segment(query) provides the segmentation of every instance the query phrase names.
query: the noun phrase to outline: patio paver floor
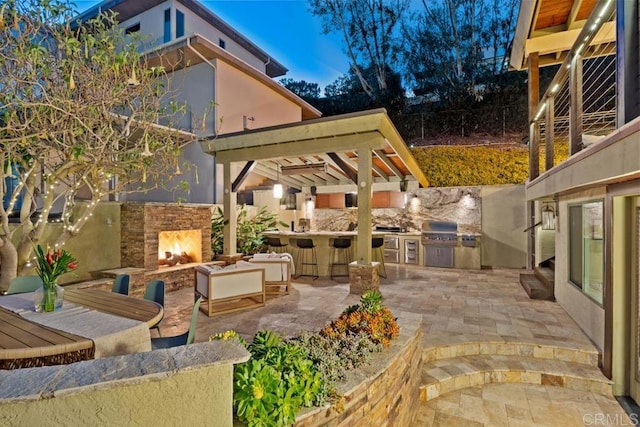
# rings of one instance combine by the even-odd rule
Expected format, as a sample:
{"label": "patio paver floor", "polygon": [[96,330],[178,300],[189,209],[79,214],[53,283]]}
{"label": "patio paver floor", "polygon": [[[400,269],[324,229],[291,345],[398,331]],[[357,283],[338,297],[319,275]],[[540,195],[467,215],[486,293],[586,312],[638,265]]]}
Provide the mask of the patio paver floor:
{"label": "patio paver floor", "polygon": [[[423,321],[423,336],[425,348],[469,342],[497,341],[520,342],[565,347],[592,352],[596,348],[558,303],[546,301],[530,300],[518,282],[520,270],[503,269],[485,270],[461,270],[392,265],[387,264],[388,279],[381,279],[381,290],[385,302],[397,317],[406,312],[421,314]],[[450,392],[423,403],[416,419],[416,425],[497,425],[583,425],[598,415],[610,420],[627,421],[624,412],[614,398],[550,386],[527,384],[488,384]],[[290,295],[268,298],[264,307],[209,318],[200,312],[195,341],[206,341],[210,335],[232,329],[249,339],[258,330],[271,329],[285,336],[293,336],[304,330],[318,330],[335,318],[349,305],[358,303],[360,297],[350,294],[346,277],[340,281],[302,278],[295,280]],[[178,334],[187,329],[193,302],[193,288],[167,293],[164,319],[161,324],[162,335]],[[522,399],[521,406],[499,397],[535,395],[535,399]],[[545,414],[564,413],[555,418]]]}

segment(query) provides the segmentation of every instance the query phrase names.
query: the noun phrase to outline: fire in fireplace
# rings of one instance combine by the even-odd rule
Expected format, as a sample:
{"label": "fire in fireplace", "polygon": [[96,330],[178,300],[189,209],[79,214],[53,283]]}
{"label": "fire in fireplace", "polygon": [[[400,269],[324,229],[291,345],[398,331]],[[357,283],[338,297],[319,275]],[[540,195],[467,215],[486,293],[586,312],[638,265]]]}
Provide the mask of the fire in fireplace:
{"label": "fire in fireplace", "polygon": [[181,230],[177,231],[160,231],[158,237],[158,265],[172,266],[178,264],[184,264],[196,262],[202,262],[202,241],[201,230]]}

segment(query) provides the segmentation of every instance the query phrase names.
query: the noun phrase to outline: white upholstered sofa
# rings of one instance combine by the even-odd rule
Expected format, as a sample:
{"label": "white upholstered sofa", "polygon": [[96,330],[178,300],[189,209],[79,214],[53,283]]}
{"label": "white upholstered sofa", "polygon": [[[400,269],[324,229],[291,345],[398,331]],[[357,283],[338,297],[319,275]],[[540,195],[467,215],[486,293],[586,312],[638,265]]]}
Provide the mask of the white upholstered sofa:
{"label": "white upholstered sofa", "polygon": [[266,297],[265,292],[265,269],[261,266],[232,265],[221,269],[216,266],[200,265],[195,267],[195,297],[201,296],[204,298],[199,308],[210,317],[216,315],[255,307],[264,306]]}
{"label": "white upholstered sofa", "polygon": [[272,295],[280,295],[289,293],[291,284],[291,277],[293,273],[293,259],[291,255],[286,253],[271,253],[269,254],[256,254],[248,261],[253,265],[262,266],[265,270],[265,277],[266,293]]}

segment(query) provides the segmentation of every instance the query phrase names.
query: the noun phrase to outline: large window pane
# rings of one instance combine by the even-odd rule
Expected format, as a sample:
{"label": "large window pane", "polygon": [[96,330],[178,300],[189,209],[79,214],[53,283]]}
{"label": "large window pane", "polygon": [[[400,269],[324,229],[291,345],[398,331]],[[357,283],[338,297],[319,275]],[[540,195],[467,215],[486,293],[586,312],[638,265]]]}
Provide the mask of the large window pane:
{"label": "large window pane", "polygon": [[603,202],[597,201],[569,207],[569,278],[572,283],[581,288],[584,293],[602,305],[603,299],[604,267]]}
{"label": "large window pane", "polygon": [[582,206],[569,206],[569,278],[572,283],[581,288],[582,288],[582,273],[583,269],[582,242]]}

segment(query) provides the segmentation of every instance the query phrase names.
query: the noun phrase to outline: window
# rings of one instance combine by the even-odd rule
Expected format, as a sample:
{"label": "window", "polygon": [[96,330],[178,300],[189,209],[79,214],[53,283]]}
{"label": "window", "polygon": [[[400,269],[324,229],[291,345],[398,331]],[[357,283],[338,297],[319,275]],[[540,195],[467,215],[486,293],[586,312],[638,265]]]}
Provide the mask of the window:
{"label": "window", "polygon": [[226,49],[226,44],[225,40],[224,40],[220,38],[219,41],[219,47],[223,48],[221,49]]}
{"label": "window", "polygon": [[603,303],[604,266],[603,201],[596,201],[569,207],[569,280],[591,298],[600,304]]}
{"label": "window", "polygon": [[125,34],[129,35],[140,31],[140,23],[135,23],[137,24],[132,25],[125,29]]}
{"label": "window", "polygon": [[164,12],[164,31],[163,42],[165,43],[171,41],[171,9],[166,9]]}
{"label": "window", "polygon": [[180,38],[180,37],[184,36],[184,30],[185,32],[184,23],[184,15],[181,11],[177,10],[176,11],[176,26],[175,28],[176,38]]}

